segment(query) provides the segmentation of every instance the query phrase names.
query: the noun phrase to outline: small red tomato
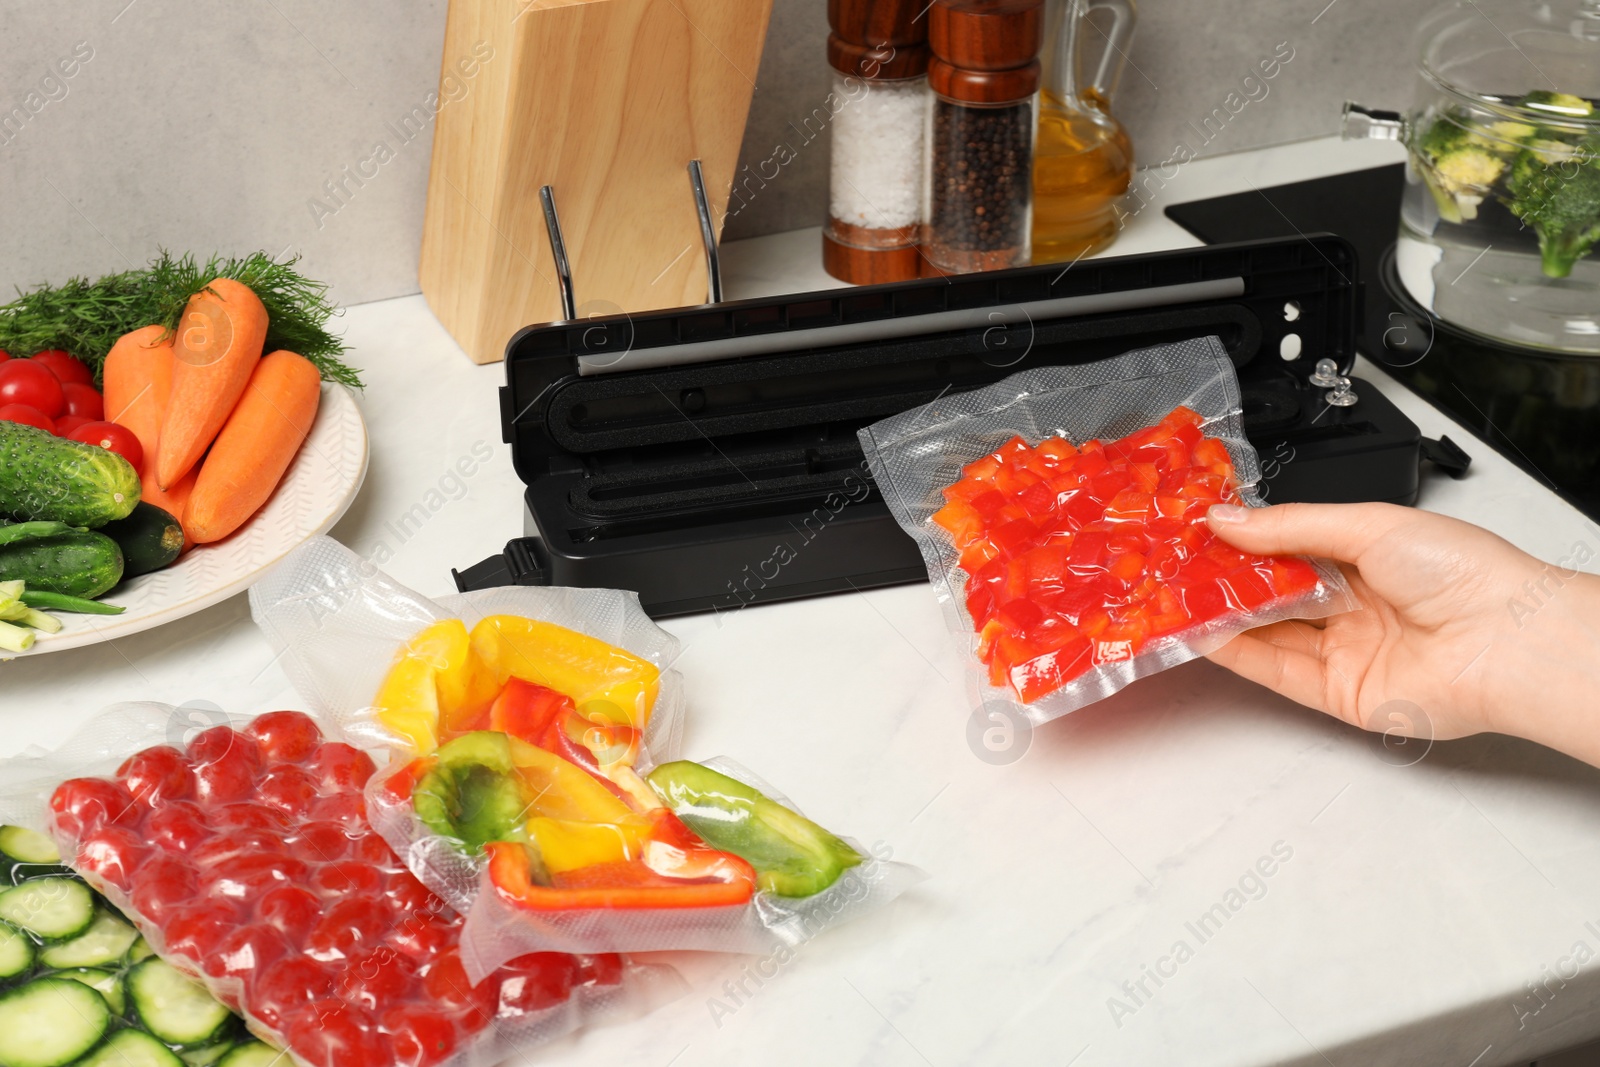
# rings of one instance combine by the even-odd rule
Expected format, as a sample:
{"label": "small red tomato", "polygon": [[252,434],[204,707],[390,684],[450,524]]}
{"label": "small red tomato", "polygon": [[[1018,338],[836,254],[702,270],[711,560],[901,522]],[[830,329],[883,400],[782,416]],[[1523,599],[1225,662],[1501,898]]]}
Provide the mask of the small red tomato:
{"label": "small red tomato", "polygon": [[549,1008],[568,1000],[578,972],[579,958],[564,953],[540,952],[519,957],[507,963],[498,973],[502,976],[499,1001],[499,1013],[529,1014]]}
{"label": "small red tomato", "polygon": [[289,829],[290,822],[283,814],[272,808],[257,803],[241,802],[219,806],[210,813],[210,823],[216,829],[243,829],[263,831],[280,836]]}
{"label": "small red tomato", "polygon": [[359,793],[376,769],[371,758],[365,753],[341,742],[328,742],[319,746],[312,755],[312,770],[318,777],[319,790],[325,793],[344,792]]}
{"label": "small red tomato", "polygon": [[100,882],[126,892],[135,872],[146,859],[147,851],[140,835],[130,828],[115,826],[104,826],[90,831],[80,839],[74,864],[77,869],[96,878]]}
{"label": "small red tomato", "polygon": [[90,421],[97,421],[105,418],[103,399],[101,395],[92,385],[75,382],[63,382],[62,387],[64,398],[63,417],[78,417]]}
{"label": "small red tomato", "polygon": [[54,420],[53,429],[55,436],[70,439],[70,435],[82,426],[96,420],[88,419],[70,415],[66,415]]}
{"label": "small red tomato", "polygon": [[194,781],[188,760],[175,748],[163,745],[146,749],[129,758],[117,771],[117,777],[134,798],[149,807],[157,807],[167,801],[187,798],[193,795]]}
{"label": "small red tomato", "polygon": [[201,803],[209,806],[231,804],[249,797],[254,789],[255,770],[244,756],[229,755],[210,762],[199,764],[195,767],[196,794]]}
{"label": "small red tomato", "polygon": [[383,838],[373,832],[369,832],[354,839],[351,844],[351,850],[354,857],[375,865],[393,867],[398,864],[398,859]]}
{"label": "small red tomato", "polygon": [[337,994],[342,999],[366,1011],[377,1011],[414,998],[416,965],[392,949],[381,948],[375,951],[353,957],[347,961],[339,976]]}
{"label": "small red tomato", "polygon": [[55,433],[55,422],[38,409],[19,403],[0,404],[0,421],[8,421]]}
{"label": "small red tomato", "polygon": [[256,901],[269,890],[287,885],[303,885],[310,874],[310,867],[297,859],[267,852],[230,856],[217,861],[201,874],[201,888],[210,895],[240,902]]}
{"label": "small red tomato", "polygon": [[256,973],[249,982],[251,1013],[269,1027],[282,1033],[285,1021],[305,1006],[330,995],[334,988],[334,976],[329,968],[308,957],[291,955]]}
{"label": "small red tomato", "polygon": [[8,352],[0,348],[0,364],[12,358],[9,352]]}
{"label": "small red tomato", "polygon": [[458,1042],[457,1032],[450,1020],[425,1007],[399,1007],[389,1011],[382,1016],[383,1029],[389,1036],[389,1045],[396,1067],[431,1067],[449,1057],[456,1049]]}
{"label": "small red tomato", "polygon": [[304,814],[317,795],[315,779],[308,771],[293,765],[285,765],[274,768],[261,778],[256,790],[258,799],[262,804],[289,814]]}
{"label": "small red tomato", "polygon": [[187,743],[186,752],[192,762],[198,765],[219,759],[234,752],[236,748],[242,751],[245,757],[251,760],[253,766],[259,766],[259,749],[254,740],[223,724],[200,731]]}
{"label": "small red tomato", "polygon": [[402,871],[390,876],[385,889],[385,895],[396,912],[405,916],[438,914],[444,907],[443,901],[408,871]]}
{"label": "small red tomato", "polygon": [[315,750],[323,737],[314,720],[306,714],[295,711],[276,711],[258,716],[243,730],[258,742],[261,751],[267,759],[276,762],[298,763]]}
{"label": "small red tomato", "polygon": [[353,893],[371,897],[386,883],[386,876],[375,867],[356,861],[321,864],[311,876],[311,884],[319,891],[329,896],[338,897]]}
{"label": "small red tomato", "polygon": [[318,959],[335,960],[350,957],[358,948],[375,948],[393,924],[393,915],[383,904],[375,900],[353,897],[332,903],[305,943],[309,954]]}
{"label": "small red tomato", "polygon": [[146,919],[160,926],[173,916],[177,910],[191,902],[196,893],[196,881],[193,868],[173,853],[158,853],[140,866],[133,874],[130,892],[130,898],[135,910]]}
{"label": "small red tomato", "polygon": [[337,1000],[326,1000],[304,1007],[287,1019],[283,1027],[297,1059],[313,1067],[387,1067],[392,1061],[369,1013]]}
{"label": "small red tomato", "polygon": [[307,822],[298,826],[289,841],[297,851],[309,860],[323,862],[333,862],[346,858],[349,853],[351,842],[340,823]]}
{"label": "small red tomato", "polygon": [[173,801],[165,803],[150,814],[146,823],[146,832],[151,844],[167,852],[185,854],[191,852],[210,838],[211,833],[200,807],[191,801]]}
{"label": "small red tomato", "polygon": [[320,822],[330,822],[342,825],[347,832],[354,833],[367,830],[364,797],[359,793],[345,793],[336,795],[320,797],[313,801],[306,814],[310,819]]}
{"label": "small red tomato", "polygon": [[209,900],[176,909],[163,929],[166,953],[184,956],[198,962],[213,956],[224,938],[237,924],[237,910],[227,901]]}
{"label": "small red tomato", "polygon": [[623,970],[623,961],[620,955],[613,953],[578,956],[579,970],[574,984],[592,984],[604,986],[616,985],[621,982]]}
{"label": "small red tomato", "polygon": [[498,1003],[500,972],[490,976],[476,986],[471,983],[457,951],[450,951],[441,955],[431,963],[424,978],[424,987],[429,998],[439,1007],[447,1011],[467,1010],[481,1012],[491,1018]]}
{"label": "small red tomato", "polygon": [[64,833],[75,838],[105,826],[114,825],[131,826],[138,822],[141,812],[136,809],[131,794],[114,782],[98,778],[77,778],[64,781],[52,794],[51,805],[57,827]]}
{"label": "small red tomato", "polygon": [[96,446],[120,455],[132,465],[136,472],[143,472],[143,449],[136,435],[124,427],[112,422],[97,421],[80,425],[69,435],[69,439]]}
{"label": "small red tomato", "polygon": [[63,413],[65,399],[60,380],[45,365],[29,360],[13,360],[0,365],[0,404],[22,404],[36,409],[52,420]]}
{"label": "small red tomato", "polygon": [[93,387],[93,373],[87,365],[64,350],[42,350],[30,357],[30,361],[48,368],[62,384],[79,384]]}
{"label": "small red tomato", "polygon": [[399,922],[389,936],[389,943],[415,960],[428,961],[435,959],[442,953],[455,947],[458,942],[458,932],[455,924],[436,915],[418,914],[406,918]]}
{"label": "small red tomato", "polygon": [[190,851],[192,861],[203,869],[230,858],[261,853],[269,853],[281,847],[274,834],[270,831],[248,830],[235,830],[225,833],[215,834]]}
{"label": "small red tomato", "polygon": [[213,979],[246,977],[268,967],[290,953],[289,947],[281,932],[271,926],[247,925],[232,929],[219,944],[216,952],[202,961],[202,970]]}
{"label": "small red tomato", "polygon": [[286,885],[267,891],[256,904],[255,915],[258,920],[280,931],[294,944],[302,944],[320,919],[324,904],[312,893],[300,886]]}

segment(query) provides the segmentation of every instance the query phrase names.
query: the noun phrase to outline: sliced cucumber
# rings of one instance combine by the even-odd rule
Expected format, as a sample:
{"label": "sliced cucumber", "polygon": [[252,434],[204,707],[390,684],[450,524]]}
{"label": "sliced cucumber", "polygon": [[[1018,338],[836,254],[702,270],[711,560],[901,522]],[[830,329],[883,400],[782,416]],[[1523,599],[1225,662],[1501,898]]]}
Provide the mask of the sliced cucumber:
{"label": "sliced cucumber", "polygon": [[131,966],[151,957],[155,954],[153,950],[141,935],[134,942],[127,953],[127,964]]}
{"label": "sliced cucumber", "polygon": [[0,924],[0,981],[11,979],[25,973],[32,967],[35,955],[34,943],[27,934],[12,926]]}
{"label": "sliced cucumber", "polygon": [[0,1062],[10,1067],[60,1067],[76,1060],[98,1044],[110,1025],[110,1011],[104,999],[94,990],[76,981],[53,977],[33,981],[0,996]]}
{"label": "sliced cucumber", "polygon": [[290,1067],[294,1063],[287,1054],[259,1041],[249,1041],[235,1047],[218,1063],[217,1067]]}
{"label": "sliced cucumber", "polygon": [[[135,966],[127,975],[126,984],[131,1007],[147,1031],[168,1044],[185,1047],[198,1047],[212,1043],[222,1035],[234,1018],[228,1009],[213,999],[203,987],[159,958],[151,958]],[[0,1063],[7,1062],[0,1055]]]}
{"label": "sliced cucumber", "polygon": [[50,839],[28,828],[12,825],[0,826],[0,852],[15,862],[34,864],[58,864],[62,861],[59,851]]}
{"label": "sliced cucumber", "polygon": [[0,893],[0,919],[32,932],[46,940],[64,940],[76,937],[85,932],[95,919],[94,896],[84,883],[66,877],[52,877],[30,880]]}
{"label": "sliced cucumber", "polygon": [[184,1061],[157,1039],[139,1030],[126,1029],[116,1033],[89,1056],[78,1062],[74,1067],[184,1067]]}
{"label": "sliced cucumber", "polygon": [[180,1058],[191,1067],[213,1067],[236,1046],[231,1040],[225,1040],[220,1042],[199,1048],[185,1050],[179,1053]]}
{"label": "sliced cucumber", "polygon": [[41,962],[46,966],[59,969],[109,966],[120,963],[139,938],[137,931],[125,921],[108,909],[100,909],[85,932],[71,940],[48,946],[40,955]]}
{"label": "sliced cucumber", "polygon": [[105,1000],[113,1015],[122,1016],[125,1009],[125,998],[120,976],[116,972],[97,968],[86,967],[60,971],[51,976],[77,981],[99,992]]}

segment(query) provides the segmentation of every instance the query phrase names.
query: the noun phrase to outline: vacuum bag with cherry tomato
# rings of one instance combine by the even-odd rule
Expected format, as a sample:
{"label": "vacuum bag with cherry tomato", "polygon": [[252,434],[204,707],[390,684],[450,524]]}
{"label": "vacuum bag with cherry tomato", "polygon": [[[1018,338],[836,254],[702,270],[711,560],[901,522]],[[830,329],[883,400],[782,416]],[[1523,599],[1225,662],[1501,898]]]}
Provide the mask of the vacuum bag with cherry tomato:
{"label": "vacuum bag with cherry tomato", "polygon": [[683,949],[765,953],[776,944],[797,945],[827,926],[888,902],[922,875],[839,836],[807,818],[779,794],[736,766],[674,759],[679,678],[669,668],[677,643],[643,614],[635,594],[609,590],[554,588],[498,588],[429,601],[398,585],[337,544],[323,540],[298,550],[250,593],[256,618],[283,652],[283,667],[312,704],[389,757],[365,790],[371,822],[425,884],[466,917],[461,954],[473,981],[528,953]]}
{"label": "vacuum bag with cherry tomato", "polygon": [[1212,336],[1075,365],[1041,367],[873,424],[858,434],[874,477],[896,519],[918,543],[953,631],[972,650],[971,690],[981,707],[1006,707],[1039,724],[1112,694],[1137,679],[1204,655],[1245,630],[1289,618],[1317,618],[1348,609],[1350,590],[1333,564],[1295,557],[1265,557],[1239,552],[1211,534],[1204,517],[1213,504],[1262,506],[1258,457],[1243,433],[1239,384],[1222,341]]}
{"label": "vacuum bag with cherry tomato", "polygon": [[[136,1042],[151,1062],[226,1062],[244,1037],[227,1013],[236,1012],[254,1037],[288,1051],[304,1067],[485,1067],[602,1017],[636,1014],[681,991],[682,981],[669,967],[639,965],[619,955],[543,953],[509,960],[475,982],[463,962],[464,920],[414,876],[366,819],[363,789],[376,768],[371,758],[299,711],[278,711],[247,718],[213,714],[197,730],[193,709],[130,703],[106,710],[58,750],[0,761],[0,820],[48,834],[66,862],[99,896],[69,877],[33,878],[0,892],[0,915],[38,931],[55,950],[86,962],[126,927],[121,912],[168,967],[135,966],[123,983],[127,1004],[108,998],[106,1011],[53,1008],[63,1018],[60,1031],[34,1035],[49,1044],[105,1042],[90,1060],[110,1062]],[[168,1045],[158,1056],[148,1036],[120,1034],[135,1021]],[[240,1063],[268,1062],[252,1045]]]}

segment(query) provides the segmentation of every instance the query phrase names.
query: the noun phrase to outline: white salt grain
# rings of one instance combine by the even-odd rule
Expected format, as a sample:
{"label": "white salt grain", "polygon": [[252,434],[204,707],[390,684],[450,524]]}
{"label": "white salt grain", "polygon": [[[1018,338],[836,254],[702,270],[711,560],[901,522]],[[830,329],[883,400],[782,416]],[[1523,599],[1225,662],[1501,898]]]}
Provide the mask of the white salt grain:
{"label": "white salt grain", "polygon": [[920,222],[924,166],[923,149],[928,96],[925,77],[867,84],[869,91],[846,103],[833,120],[830,217],[845,224],[872,229],[898,229]]}

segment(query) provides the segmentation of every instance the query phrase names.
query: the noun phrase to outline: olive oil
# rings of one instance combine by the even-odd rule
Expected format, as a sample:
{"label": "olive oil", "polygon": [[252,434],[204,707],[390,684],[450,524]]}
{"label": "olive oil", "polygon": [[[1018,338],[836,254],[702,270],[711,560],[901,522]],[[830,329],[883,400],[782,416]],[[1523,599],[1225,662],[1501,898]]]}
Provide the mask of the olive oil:
{"label": "olive oil", "polygon": [[1133,148],[1123,128],[1100,109],[1091,89],[1075,103],[1065,104],[1049,91],[1042,93],[1033,167],[1032,262],[1041,263],[1073,261],[1109,245],[1118,230],[1116,204],[1129,187],[1133,170]]}

